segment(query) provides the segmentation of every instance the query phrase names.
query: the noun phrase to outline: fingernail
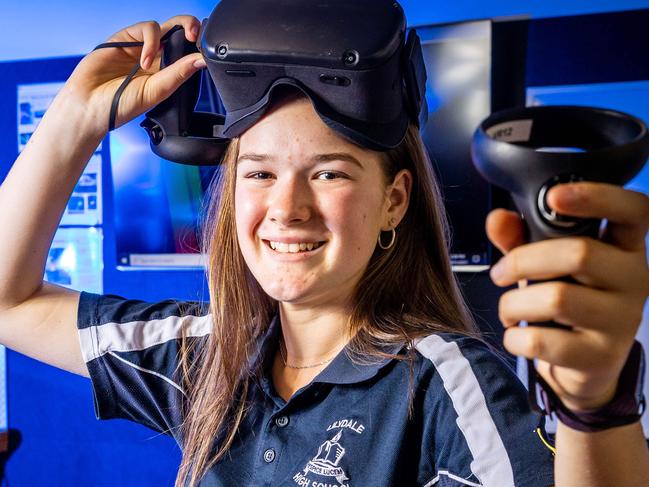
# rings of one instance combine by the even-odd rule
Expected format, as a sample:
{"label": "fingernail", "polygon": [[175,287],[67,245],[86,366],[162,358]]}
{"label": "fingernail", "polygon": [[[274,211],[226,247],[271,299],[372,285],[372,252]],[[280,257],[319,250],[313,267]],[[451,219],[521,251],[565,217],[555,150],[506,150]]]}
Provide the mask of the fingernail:
{"label": "fingernail", "polygon": [[194,39],[196,39],[197,36],[199,31],[199,27],[197,26],[193,26],[190,31]]}
{"label": "fingernail", "polygon": [[204,59],[202,58],[198,58],[200,59],[195,60],[193,64],[194,67],[198,69],[201,69],[206,67],[206,63]]}
{"label": "fingernail", "polygon": [[490,271],[490,275],[491,279],[495,282],[500,280],[504,275],[505,267],[503,262],[503,258],[500,261],[493,266],[492,267]]}
{"label": "fingernail", "polygon": [[144,69],[148,69],[149,68],[152,61],[151,60],[151,56],[149,55],[143,59],[141,63],[141,67]]}

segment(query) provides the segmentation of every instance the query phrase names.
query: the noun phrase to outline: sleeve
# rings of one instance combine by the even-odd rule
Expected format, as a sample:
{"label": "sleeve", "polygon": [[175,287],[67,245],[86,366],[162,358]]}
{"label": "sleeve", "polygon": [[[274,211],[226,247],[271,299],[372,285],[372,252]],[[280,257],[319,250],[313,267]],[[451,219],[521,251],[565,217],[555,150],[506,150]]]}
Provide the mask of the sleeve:
{"label": "sleeve", "polygon": [[88,368],[92,384],[95,413],[98,419],[122,418],[140,423],[160,432],[174,436],[182,421],[182,402],[185,394],[177,377],[182,328],[185,327],[185,335],[199,347],[211,330],[211,320],[205,304],[170,301],[148,303],[110,295],[97,295],[83,292],[81,296],[78,311],[78,328],[81,351]]}
{"label": "sleeve", "polygon": [[554,457],[545,440],[544,419],[530,409],[527,400],[527,391],[512,369],[483,343],[474,339],[443,334],[426,337],[416,347],[428,359],[427,366],[422,368],[422,384],[426,384],[424,403],[424,425],[420,471],[429,469],[424,481],[437,480],[431,484],[436,486],[534,487],[548,487],[554,485]]}

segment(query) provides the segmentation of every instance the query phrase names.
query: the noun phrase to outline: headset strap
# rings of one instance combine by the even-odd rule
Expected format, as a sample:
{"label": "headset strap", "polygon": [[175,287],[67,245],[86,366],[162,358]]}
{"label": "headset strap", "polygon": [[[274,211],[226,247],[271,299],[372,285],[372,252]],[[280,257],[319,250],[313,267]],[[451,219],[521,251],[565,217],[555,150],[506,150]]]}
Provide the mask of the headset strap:
{"label": "headset strap", "polygon": [[414,29],[410,29],[407,35],[406,45],[404,51],[405,64],[404,69],[406,95],[410,108],[412,118],[418,122],[419,128],[423,127],[427,121],[428,115],[427,105],[425,101],[427,74],[419,37]]}

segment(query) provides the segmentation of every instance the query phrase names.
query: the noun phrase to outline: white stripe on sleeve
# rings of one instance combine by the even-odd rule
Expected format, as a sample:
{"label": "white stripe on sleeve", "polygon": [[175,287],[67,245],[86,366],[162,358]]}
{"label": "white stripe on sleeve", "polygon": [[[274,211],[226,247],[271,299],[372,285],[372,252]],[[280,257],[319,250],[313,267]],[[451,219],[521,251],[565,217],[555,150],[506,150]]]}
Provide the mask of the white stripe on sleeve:
{"label": "white stripe on sleeve", "polygon": [[463,434],[473,458],[470,469],[484,487],[514,486],[513,471],[506,449],[488,408],[481,388],[468,360],[464,356],[456,343],[446,341],[438,335],[431,335],[416,342],[416,348],[422,355],[431,360],[440,376],[457,414],[457,425]]}
{"label": "white stripe on sleeve", "polygon": [[[124,352],[142,350],[181,337],[181,325],[187,326],[187,335],[194,337],[204,336],[210,333],[212,325],[211,314],[203,316],[187,316],[183,317],[171,316],[165,319],[146,321],[136,321],[124,323],[108,323],[98,326],[93,326],[79,330],[79,336],[83,357],[86,363],[109,352]],[[185,323],[190,320],[189,326]]]}

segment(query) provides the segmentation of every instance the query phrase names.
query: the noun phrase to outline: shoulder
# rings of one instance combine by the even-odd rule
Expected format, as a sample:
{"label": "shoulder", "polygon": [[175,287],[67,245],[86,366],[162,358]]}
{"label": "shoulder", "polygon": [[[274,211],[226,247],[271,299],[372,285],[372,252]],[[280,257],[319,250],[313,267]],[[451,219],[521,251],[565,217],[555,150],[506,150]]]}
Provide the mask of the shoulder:
{"label": "shoulder", "polygon": [[415,341],[414,348],[421,363],[418,376],[417,387],[421,402],[424,437],[432,440],[428,446],[435,457],[433,462],[468,478],[473,475],[479,485],[550,485],[552,481],[552,459],[550,451],[543,446],[536,432],[542,420],[529,409],[526,389],[500,353],[479,339],[457,334],[434,334]]}
{"label": "shoulder", "polygon": [[456,365],[466,362],[471,363],[485,361],[512,370],[505,359],[506,353],[503,349],[498,349],[479,338],[459,333],[436,333],[413,340],[413,347],[423,362],[432,366],[450,364]]}
{"label": "shoulder", "polygon": [[211,331],[211,321],[206,304],[170,300],[151,302],[123,298],[119,296],[81,293],[78,311],[78,325],[81,350],[93,384],[96,416],[101,419],[118,418],[128,419],[145,425],[157,431],[174,434],[182,421],[180,404],[185,393],[179,372],[182,353],[185,349],[192,355],[198,350]]}
{"label": "shoulder", "polygon": [[445,380],[459,381],[464,380],[470,380],[477,374],[482,375],[501,374],[513,379],[517,376],[506,360],[504,351],[498,350],[477,338],[456,333],[438,333],[414,340],[413,347],[421,364],[420,374],[433,373],[440,375]]}
{"label": "shoulder", "polygon": [[504,352],[495,350],[483,341],[466,335],[447,333],[438,333],[416,340],[413,347],[420,362],[418,386],[432,395],[431,401],[447,403],[457,411],[463,409],[468,402],[472,408],[479,406],[491,415],[500,413],[504,407],[515,405],[518,410],[522,412],[527,409],[525,388],[514,371],[504,359]]}

